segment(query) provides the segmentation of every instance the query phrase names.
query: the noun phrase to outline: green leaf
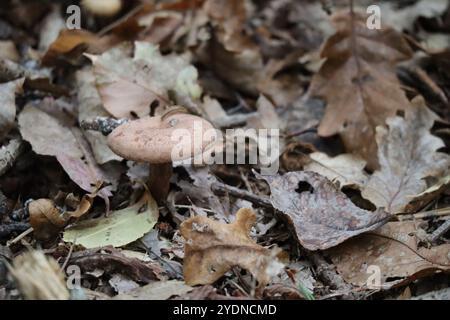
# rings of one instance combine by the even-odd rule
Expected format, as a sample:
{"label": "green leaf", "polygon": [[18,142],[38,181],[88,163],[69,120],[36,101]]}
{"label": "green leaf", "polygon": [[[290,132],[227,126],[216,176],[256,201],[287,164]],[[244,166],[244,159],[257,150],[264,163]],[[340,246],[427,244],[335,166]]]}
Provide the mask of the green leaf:
{"label": "green leaf", "polygon": [[158,219],[159,214],[157,205],[151,195],[146,194],[139,202],[132,206],[124,209],[112,212],[110,216],[96,219],[86,220],[81,222],[65,231],[63,239],[66,242],[70,242],[83,245],[86,248],[93,248],[111,245],[115,247],[123,246],[140,238],[154,227]]}

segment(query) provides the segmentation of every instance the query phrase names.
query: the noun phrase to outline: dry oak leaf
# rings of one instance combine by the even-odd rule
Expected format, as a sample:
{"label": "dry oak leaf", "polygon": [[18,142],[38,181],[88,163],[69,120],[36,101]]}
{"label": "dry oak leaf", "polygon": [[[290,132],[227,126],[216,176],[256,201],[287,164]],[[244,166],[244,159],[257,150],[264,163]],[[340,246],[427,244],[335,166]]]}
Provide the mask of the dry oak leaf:
{"label": "dry oak leaf", "polygon": [[359,208],[331,182],[324,177],[314,172],[289,172],[282,176],[256,176],[267,181],[270,185],[271,195],[270,199],[274,207],[284,213],[295,228],[297,238],[302,246],[309,250],[323,250],[337,245],[352,237],[378,228],[387,222],[389,214],[380,209],[373,212]]}
{"label": "dry oak leaf", "polygon": [[448,155],[436,151],[444,146],[443,140],[432,135],[429,131],[438,117],[425,106],[425,102],[420,96],[412,101],[411,112],[406,113],[405,118],[399,116],[388,118],[387,123],[388,128],[381,126],[377,127],[376,139],[378,146],[378,156],[380,164],[380,170],[373,173],[361,195],[378,207],[382,207],[391,214],[413,211],[408,205],[414,197],[427,189],[427,184],[424,179],[428,177],[442,177],[450,164],[450,159]]}
{"label": "dry oak leaf", "polygon": [[202,91],[201,87],[197,84],[198,74],[197,69],[189,63],[187,57],[172,54],[164,56],[159,52],[159,47],[146,42],[135,42],[133,57],[130,57],[131,48],[125,45],[114,48],[99,56],[87,55],[93,61],[96,84],[105,109],[114,116],[118,118],[127,118],[134,114],[140,117],[150,115],[150,105],[156,101],[163,105],[171,105],[170,98],[174,98],[176,104],[188,106],[195,100],[200,98]]}
{"label": "dry oak leaf", "polygon": [[250,231],[256,220],[256,214],[250,208],[242,208],[237,212],[235,221],[230,224],[221,223],[202,216],[196,216],[185,221],[180,228],[181,234],[186,240],[183,268],[185,281],[187,285],[212,284],[221,277],[234,266],[238,266],[249,271],[259,283],[259,288],[265,287],[270,281],[272,276],[276,275],[283,267],[276,257],[280,249],[268,249],[257,244],[249,235]]}
{"label": "dry oak leaf", "polygon": [[50,66],[77,60],[83,53],[87,51],[90,53],[101,53],[118,41],[113,37],[105,37],[101,38],[90,32],[85,30],[61,30],[56,40],[52,42],[52,43],[43,57],[42,60],[43,65]]}
{"label": "dry oak leaf", "polygon": [[340,134],[348,151],[360,155],[367,161],[370,168],[377,168],[375,133],[377,125],[384,125],[386,118],[395,115],[398,110],[407,110],[409,102],[401,87],[396,75],[395,64],[400,61],[410,59],[412,52],[401,34],[389,28],[384,28],[380,30],[369,30],[366,25],[366,19],[346,13],[339,13],[332,17],[338,32],[328,39],[323,48],[321,54],[326,60],[322,67],[312,80],[310,91],[312,96],[323,98],[327,101],[327,108],[318,130],[319,135],[328,137],[336,134]]}
{"label": "dry oak leaf", "polygon": [[375,232],[362,235],[343,244],[327,251],[338,271],[346,281],[358,286],[367,286],[368,277],[374,273],[368,270],[369,266],[379,266],[381,273],[381,288],[386,289],[396,286],[404,285],[417,279],[434,273],[441,270],[450,270],[450,243],[430,248],[418,247],[419,239],[416,235],[419,230],[418,226],[419,222],[407,221],[403,222],[390,222]]}

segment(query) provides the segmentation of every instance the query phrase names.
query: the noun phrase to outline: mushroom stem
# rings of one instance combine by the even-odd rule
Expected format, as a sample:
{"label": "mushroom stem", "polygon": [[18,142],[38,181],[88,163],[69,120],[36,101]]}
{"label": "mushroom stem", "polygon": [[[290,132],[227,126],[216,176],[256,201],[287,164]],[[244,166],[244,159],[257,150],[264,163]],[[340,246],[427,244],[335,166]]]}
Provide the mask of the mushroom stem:
{"label": "mushroom stem", "polygon": [[167,198],[169,192],[170,186],[170,179],[172,175],[173,170],[172,163],[166,163],[162,164],[153,164],[150,166],[150,170],[148,186],[151,193],[154,198],[158,204],[163,205]]}

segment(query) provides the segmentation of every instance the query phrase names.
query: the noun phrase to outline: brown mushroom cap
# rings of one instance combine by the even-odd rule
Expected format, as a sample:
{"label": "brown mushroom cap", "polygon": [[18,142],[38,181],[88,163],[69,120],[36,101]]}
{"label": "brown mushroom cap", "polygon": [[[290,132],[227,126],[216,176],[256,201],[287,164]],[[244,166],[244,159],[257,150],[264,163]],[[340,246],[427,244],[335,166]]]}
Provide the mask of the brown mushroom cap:
{"label": "brown mushroom cap", "polygon": [[[207,121],[202,118],[193,115],[178,113],[163,118],[159,116],[143,118],[126,123],[118,127],[109,135],[107,139],[109,147],[117,154],[126,159],[141,162],[147,162],[153,164],[160,164],[189,159],[206,151],[215,143],[216,137],[210,137],[209,141],[203,138],[204,134],[207,130],[214,130],[213,126]],[[180,154],[185,156],[173,159],[172,156],[173,149],[181,147]],[[183,129],[177,133],[184,132],[183,137],[179,137],[174,142],[174,131]],[[201,132],[202,141],[194,145],[194,135],[198,136]]]}

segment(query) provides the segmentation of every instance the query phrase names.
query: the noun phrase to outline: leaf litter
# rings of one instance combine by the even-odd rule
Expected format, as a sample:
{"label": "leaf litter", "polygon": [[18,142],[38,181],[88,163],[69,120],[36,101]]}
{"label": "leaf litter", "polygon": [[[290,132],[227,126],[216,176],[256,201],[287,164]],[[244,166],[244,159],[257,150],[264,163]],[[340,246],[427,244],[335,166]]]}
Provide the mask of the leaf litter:
{"label": "leaf litter", "polygon": [[[380,1],[382,29],[368,29],[366,11],[370,1],[325,1],[187,0],[116,3],[114,7],[90,7],[83,1],[83,17],[80,31],[65,28],[65,5],[20,1],[6,2],[0,10],[0,36],[0,271],[11,260],[10,276],[5,281],[0,273],[0,297],[8,299],[289,299],[420,298],[425,290],[432,296],[449,281],[449,178],[450,114],[448,110],[449,0]],[[243,132],[227,134],[227,129],[280,129],[279,151],[270,155],[270,163],[282,163],[277,173],[263,176],[260,163],[165,164],[166,172],[154,164],[125,161],[108,147],[106,135],[119,125],[145,117],[171,117],[178,112],[195,114],[226,134],[226,146],[235,148]],[[82,290],[68,292],[64,284],[67,267],[79,266],[83,274]],[[265,154],[270,150],[254,143],[254,137],[241,142],[246,152]],[[154,202],[158,188],[168,191],[166,201]],[[149,177],[161,173],[165,181],[149,185]],[[379,270],[379,281],[371,282],[370,271]]]}

